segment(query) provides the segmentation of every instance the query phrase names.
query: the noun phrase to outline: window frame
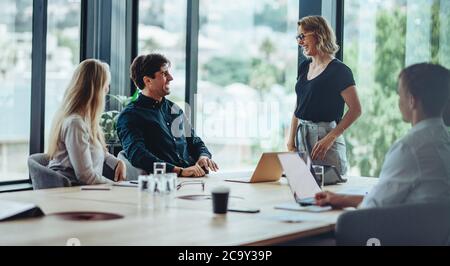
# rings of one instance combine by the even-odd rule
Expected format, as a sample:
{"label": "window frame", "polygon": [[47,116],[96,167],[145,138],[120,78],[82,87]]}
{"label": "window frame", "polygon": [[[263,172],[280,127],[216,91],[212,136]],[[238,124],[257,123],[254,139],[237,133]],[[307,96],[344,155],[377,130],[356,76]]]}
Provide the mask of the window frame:
{"label": "window frame", "polygon": [[[31,111],[30,132],[30,144],[29,155],[44,152],[45,125],[45,103],[46,61],[47,49],[46,42],[47,38],[48,0],[33,0],[32,53]],[[115,18],[112,9],[115,5],[114,1],[124,1],[122,0],[101,0],[95,1],[81,0],[80,35],[80,61],[89,58],[97,58],[110,64],[112,52],[115,48],[113,39],[121,36],[113,36],[111,26]],[[196,117],[195,94],[197,93],[198,71],[198,46],[199,24],[199,12],[200,0],[190,0],[187,6],[186,49],[186,75],[185,98],[191,109],[189,115],[194,125]],[[125,11],[125,31],[120,33],[125,35],[126,46],[130,51],[119,55],[126,66],[119,67],[126,70],[138,53],[139,0],[126,0]],[[331,12],[335,18],[336,32],[339,44],[343,47],[343,28],[344,0],[336,0],[335,5],[333,0],[299,0],[299,18],[312,14],[322,15],[324,5],[331,5]],[[113,93],[122,92],[131,96],[136,89],[132,81],[126,78],[122,88],[113,89]],[[30,177],[25,180],[0,182],[0,186],[6,186],[31,183]],[[123,71],[111,69],[112,75],[124,75]],[[299,63],[304,59],[299,47],[298,59]],[[336,55],[340,60],[343,56],[343,49]]]}
{"label": "window frame", "polygon": [[[47,36],[48,4],[48,0],[33,0],[32,31],[32,38],[31,87],[30,112],[29,155],[44,152],[45,126],[45,113],[46,73],[47,51]],[[0,182],[0,193],[7,192],[27,190],[32,189],[32,182],[29,175],[27,179]],[[81,0],[81,25],[83,25],[83,14],[85,14],[87,9],[86,4],[87,0]],[[83,44],[85,40],[82,39],[80,34],[80,39],[81,43],[80,48],[85,47]]]}

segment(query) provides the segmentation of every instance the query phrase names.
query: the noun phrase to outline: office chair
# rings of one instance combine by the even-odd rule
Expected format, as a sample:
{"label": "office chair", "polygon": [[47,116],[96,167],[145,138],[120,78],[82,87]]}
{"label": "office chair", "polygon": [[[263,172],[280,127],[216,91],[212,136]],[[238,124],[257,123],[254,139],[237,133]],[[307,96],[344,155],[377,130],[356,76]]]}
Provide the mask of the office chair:
{"label": "office chair", "polygon": [[405,245],[410,246],[423,245],[427,246],[442,245],[450,245],[450,202],[442,202],[440,203],[422,203],[380,208],[365,209],[347,212],[341,215],[338,219],[336,227],[336,245],[355,246],[377,245],[386,246]]}
{"label": "office chair", "polygon": [[47,154],[40,153],[34,154],[29,157],[28,160],[29,173],[32,181],[33,189],[35,190],[52,188],[61,187],[70,187],[71,183],[69,179],[63,175],[59,173],[48,168],[49,158]]}
{"label": "office chair", "polygon": [[126,156],[126,154],[123,150],[118,154],[117,158],[121,160],[125,163],[126,167],[127,176],[127,180],[137,180],[139,176],[139,175],[145,174],[144,175],[148,174],[142,169],[134,167],[129,161]]}

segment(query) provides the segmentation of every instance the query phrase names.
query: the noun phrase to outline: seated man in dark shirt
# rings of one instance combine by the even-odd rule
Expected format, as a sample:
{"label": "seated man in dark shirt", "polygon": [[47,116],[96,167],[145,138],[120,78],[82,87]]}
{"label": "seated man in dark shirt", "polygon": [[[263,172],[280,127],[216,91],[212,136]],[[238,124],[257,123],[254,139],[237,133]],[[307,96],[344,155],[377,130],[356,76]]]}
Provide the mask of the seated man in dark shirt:
{"label": "seated man in dark shirt", "polygon": [[150,54],[137,57],[132,64],[130,70],[131,78],[142,91],[137,100],[125,108],[118,118],[117,131],[123,147],[128,159],[132,165],[152,174],[154,162],[165,162],[167,172],[173,172],[184,177],[200,177],[205,175],[208,170],[217,171],[219,166],[211,159],[211,155],[204,143],[195,133],[183,112],[176,104],[165,98],[170,92],[170,82],[174,79],[169,72],[170,61],[161,54]]}

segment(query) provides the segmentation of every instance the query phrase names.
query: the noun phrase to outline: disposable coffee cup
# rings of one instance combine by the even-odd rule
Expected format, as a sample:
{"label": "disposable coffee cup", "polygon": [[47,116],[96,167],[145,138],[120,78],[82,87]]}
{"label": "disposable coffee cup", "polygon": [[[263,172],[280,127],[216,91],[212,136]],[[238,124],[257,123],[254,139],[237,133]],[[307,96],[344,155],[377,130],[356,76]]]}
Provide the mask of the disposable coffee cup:
{"label": "disposable coffee cup", "polygon": [[212,190],[212,192],[213,212],[217,214],[225,214],[227,213],[228,205],[228,201],[230,190],[228,187],[217,187]]}

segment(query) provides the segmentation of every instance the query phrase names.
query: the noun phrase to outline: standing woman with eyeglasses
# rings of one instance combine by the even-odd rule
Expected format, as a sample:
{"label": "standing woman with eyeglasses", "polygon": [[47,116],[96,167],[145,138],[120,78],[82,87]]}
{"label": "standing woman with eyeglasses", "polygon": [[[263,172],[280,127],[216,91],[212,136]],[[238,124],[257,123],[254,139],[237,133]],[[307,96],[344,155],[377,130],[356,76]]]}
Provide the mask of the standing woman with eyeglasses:
{"label": "standing woman with eyeglasses", "polygon": [[76,68],[71,81],[65,93],[63,101],[54,119],[50,136],[48,154],[50,158],[49,168],[62,174],[71,180],[72,185],[87,185],[108,183],[112,181],[102,176],[104,163],[114,170],[114,177],[107,177],[116,181],[126,180],[126,166],[123,162],[107,152],[102,130],[99,124],[101,115],[105,106],[105,97],[109,90],[110,76],[109,68],[107,64],[94,59],[89,59],[84,61]]}
{"label": "standing woman with eyeglasses", "polygon": [[[345,174],[347,170],[346,145],[343,134],[358,118],[361,114],[361,107],[352,72],[346,65],[334,57],[339,49],[334,32],[327,21],[322,16],[310,16],[302,19],[298,22],[298,32],[297,41],[307,59],[299,67],[298,80],[295,88],[297,96],[295,112],[292,119],[289,139],[287,145],[289,151],[296,151],[305,152],[310,155],[314,162],[335,165],[341,174]],[[348,105],[348,111],[344,114],[344,106]]]}

